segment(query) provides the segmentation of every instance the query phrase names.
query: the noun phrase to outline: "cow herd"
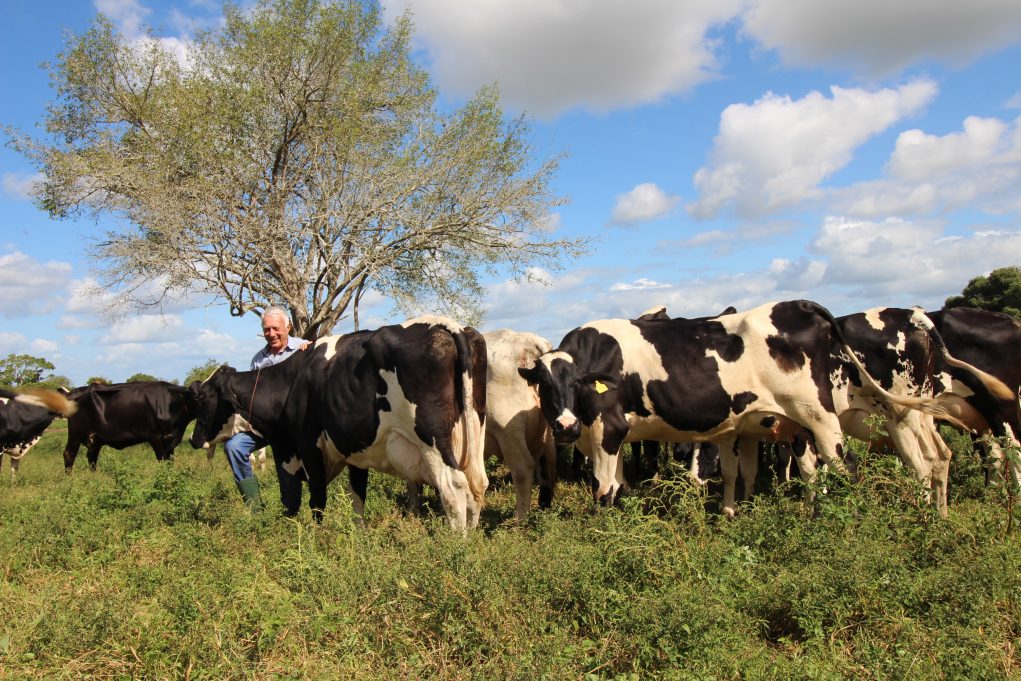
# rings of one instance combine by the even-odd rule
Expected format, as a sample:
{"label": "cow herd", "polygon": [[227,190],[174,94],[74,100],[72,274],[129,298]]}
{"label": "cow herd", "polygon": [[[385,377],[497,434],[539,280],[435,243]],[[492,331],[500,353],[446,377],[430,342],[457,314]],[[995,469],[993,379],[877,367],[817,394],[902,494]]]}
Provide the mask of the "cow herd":
{"label": "cow herd", "polygon": [[761,442],[801,443],[795,450],[802,478],[812,480],[818,460],[854,477],[856,461],[844,447],[844,435],[891,446],[930,492],[944,514],[950,451],[936,429],[939,421],[1016,446],[1021,432],[1021,324],[1007,315],[963,307],[928,313],[916,308],[880,308],[836,318],[818,303],[797,299],[695,319],[672,318],[660,307],[633,319],[597,320],[570,331],[556,347],[534,334],[503,330],[483,334],[445,318],[428,316],[373,330],[323,338],[285,362],[256,371],[239,372],[225,365],[187,388],[161,382],[91,386],[60,395],[46,391],[0,394],[0,446],[18,460],[58,413],[69,418],[65,466],[70,471],[82,443],[94,469],[101,447],[150,443],[159,459],[169,459],[191,420],[195,423],[190,445],[208,449],[240,429],[256,432],[270,443],[283,498],[298,499],[305,483],[314,517],[322,517],[328,484],[347,466],[355,511],[361,513],[370,468],[435,488],[451,525],[462,530],[477,526],[488,483],[485,457],[498,456],[510,470],[516,494],[515,517],[522,521],[530,510],[532,484],[538,476],[540,506],[550,504],[556,479],[556,444],[572,444],[592,462],[592,499],[611,504],[625,487],[622,445],[644,441],[717,444],[723,483],[723,513],[733,515],[739,475],[751,495]]}

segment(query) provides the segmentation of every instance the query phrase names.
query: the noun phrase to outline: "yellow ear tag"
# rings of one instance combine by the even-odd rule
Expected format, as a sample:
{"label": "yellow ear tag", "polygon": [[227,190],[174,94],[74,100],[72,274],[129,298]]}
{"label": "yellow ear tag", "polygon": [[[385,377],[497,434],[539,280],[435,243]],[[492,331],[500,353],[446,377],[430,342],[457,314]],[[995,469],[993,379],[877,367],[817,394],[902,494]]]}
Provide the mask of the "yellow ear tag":
{"label": "yellow ear tag", "polygon": [[600,381],[594,381],[594,387],[597,393],[601,394],[607,392],[609,388],[605,384]]}

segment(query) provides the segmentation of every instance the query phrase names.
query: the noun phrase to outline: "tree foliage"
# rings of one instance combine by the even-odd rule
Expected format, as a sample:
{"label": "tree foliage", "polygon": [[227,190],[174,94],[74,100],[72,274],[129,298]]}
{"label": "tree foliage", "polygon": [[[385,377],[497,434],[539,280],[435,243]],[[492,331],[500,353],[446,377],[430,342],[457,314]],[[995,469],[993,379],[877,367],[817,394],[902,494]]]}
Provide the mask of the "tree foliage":
{"label": "tree foliage", "polygon": [[112,384],[112,381],[104,377],[98,376],[92,376],[87,379],[86,385],[107,385]]}
{"label": "tree foliage", "polygon": [[176,292],[200,290],[226,300],[235,317],[279,303],[291,309],[294,333],[310,338],[328,333],[349,308],[357,315],[359,297],[375,289],[408,313],[430,306],[469,321],[478,321],[482,274],[528,275],[536,266],[554,270],[585,247],[584,239],[553,239],[548,229],[552,209],[563,202],[549,186],[560,158],[534,159],[527,119],[504,120],[495,88],[483,89],[455,111],[441,111],[427,77],[410,59],[411,20],[407,15],[385,27],[374,1],[263,0],[250,12],[228,3],[223,26],[197,36],[183,61],[152,35],[145,41],[126,41],[101,14],[86,34],[71,38],[50,70],[58,98],[45,115],[46,141],[9,129],[13,146],[32,160],[45,175],[36,200],[53,216],[110,216],[118,226],[94,242],[91,253],[106,265],[106,285],[137,306],[159,305]]}
{"label": "tree foliage", "polygon": [[53,377],[49,372],[54,369],[54,365],[46,359],[25,354],[12,354],[0,361],[0,385],[15,387],[31,385],[37,385]]}
{"label": "tree foliage", "polygon": [[221,363],[214,359],[210,358],[204,364],[194,367],[188,372],[181,384],[186,387],[195,381],[204,381]]}
{"label": "tree foliage", "polygon": [[987,276],[978,276],[969,281],[963,290],[961,295],[949,297],[944,304],[946,308],[966,306],[1007,313],[1021,320],[1021,268],[1014,266],[995,269]]}
{"label": "tree foliage", "polygon": [[145,382],[158,381],[161,379],[146,373],[140,372],[132,375],[127,378],[125,382]]}

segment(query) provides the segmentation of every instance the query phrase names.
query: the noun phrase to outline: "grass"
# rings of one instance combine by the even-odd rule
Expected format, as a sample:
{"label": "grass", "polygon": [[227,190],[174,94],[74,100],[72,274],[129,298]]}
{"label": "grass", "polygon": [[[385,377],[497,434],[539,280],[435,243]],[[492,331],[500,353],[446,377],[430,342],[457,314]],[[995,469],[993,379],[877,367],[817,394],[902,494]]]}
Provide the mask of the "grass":
{"label": "grass", "polygon": [[971,453],[959,455],[952,469],[950,517],[939,519],[896,459],[864,454],[861,482],[852,486],[832,477],[812,509],[801,503],[796,484],[772,487],[728,522],[714,512],[717,494],[673,478],[638,488],[616,509],[592,513],[585,484],[562,481],[552,510],[535,513],[524,528],[513,525],[513,488],[495,468],[482,529],[465,538],[447,529],[430,495],[423,515],[403,512],[403,484],[379,474],[371,474],[366,526],[355,526],[341,483],[333,484],[324,523],[314,524],[306,508],[295,520],[281,517],[272,468],[259,474],[268,508],[254,517],[244,510],[221,452],[213,461],[183,446],[172,464],[158,464],[147,447],[103,451],[96,474],[79,461],[72,476],[62,473],[63,433],[53,431],[25,459],[16,485],[0,473],[0,678],[289,679],[992,679],[1021,678],[1021,539],[1009,526],[1003,491],[985,487],[981,467]]}

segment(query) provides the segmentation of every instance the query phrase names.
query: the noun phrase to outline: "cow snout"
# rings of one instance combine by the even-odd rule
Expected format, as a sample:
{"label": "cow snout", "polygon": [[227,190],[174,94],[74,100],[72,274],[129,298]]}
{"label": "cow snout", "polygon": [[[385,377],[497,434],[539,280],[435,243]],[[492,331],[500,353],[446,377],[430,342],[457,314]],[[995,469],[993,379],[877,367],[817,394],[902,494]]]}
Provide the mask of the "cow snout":
{"label": "cow snout", "polygon": [[571,444],[579,438],[581,433],[580,423],[576,421],[569,426],[565,426],[558,421],[553,426],[552,430],[556,444],[564,445]]}

